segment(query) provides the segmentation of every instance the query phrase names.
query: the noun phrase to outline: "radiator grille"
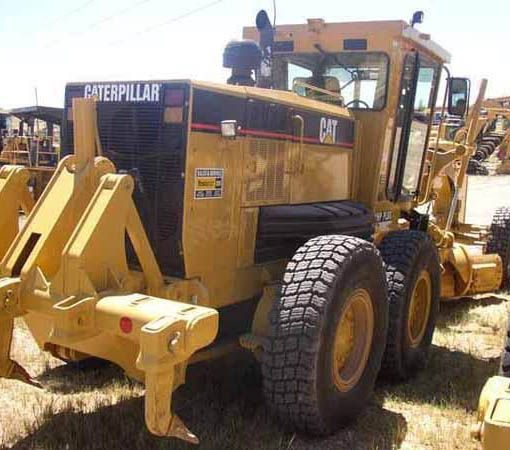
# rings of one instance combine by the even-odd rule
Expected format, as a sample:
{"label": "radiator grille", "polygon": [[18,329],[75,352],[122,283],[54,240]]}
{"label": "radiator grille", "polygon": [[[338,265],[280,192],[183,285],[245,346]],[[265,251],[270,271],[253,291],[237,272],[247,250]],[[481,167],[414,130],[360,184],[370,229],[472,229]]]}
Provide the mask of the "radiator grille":
{"label": "radiator grille", "polygon": [[[159,103],[97,103],[99,133],[104,155],[113,161],[118,171],[130,173],[136,180],[134,199],[158,262],[164,274],[174,276],[184,276],[184,266],[181,247],[184,181],[182,175],[185,163],[186,131],[185,124],[164,124],[164,107]],[[63,130],[64,154],[72,153],[73,145],[73,124],[69,120]],[[137,264],[132,248],[128,244],[128,257],[132,266]],[[71,105],[72,92],[68,92],[67,107]]]}
{"label": "radiator grille", "polygon": [[253,204],[284,201],[288,192],[285,174],[286,158],[286,143],[273,141],[264,139],[251,139],[248,148],[247,168],[247,173],[245,179],[245,203]]}

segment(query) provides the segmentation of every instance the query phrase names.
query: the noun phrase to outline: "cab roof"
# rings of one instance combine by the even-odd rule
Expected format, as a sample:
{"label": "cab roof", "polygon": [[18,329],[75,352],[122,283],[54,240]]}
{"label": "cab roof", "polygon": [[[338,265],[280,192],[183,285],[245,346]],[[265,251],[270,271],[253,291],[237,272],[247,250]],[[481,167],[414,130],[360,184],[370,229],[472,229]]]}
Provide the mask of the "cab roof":
{"label": "cab roof", "polygon": [[[353,50],[374,51],[381,51],[389,53],[393,50],[394,41],[398,40],[403,47],[418,48],[443,63],[449,63],[451,59],[451,54],[435,42],[431,40],[430,35],[425,34],[414,28],[404,21],[368,21],[337,23],[328,23],[321,19],[308,19],[307,24],[277,25],[275,35],[275,53],[304,53],[317,52],[316,44],[320,44],[323,49],[329,52],[336,52]],[[254,27],[245,27],[242,34],[245,39],[259,40],[259,31]]]}

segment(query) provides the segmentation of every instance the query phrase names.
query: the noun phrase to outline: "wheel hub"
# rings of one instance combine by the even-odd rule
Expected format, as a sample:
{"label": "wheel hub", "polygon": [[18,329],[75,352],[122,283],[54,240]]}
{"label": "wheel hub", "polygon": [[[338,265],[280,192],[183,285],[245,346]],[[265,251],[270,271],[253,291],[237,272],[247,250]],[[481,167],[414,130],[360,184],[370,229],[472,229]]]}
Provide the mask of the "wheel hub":
{"label": "wheel hub", "polygon": [[374,313],[371,299],[369,293],[363,289],[356,289],[348,298],[345,304],[338,322],[335,338],[333,352],[333,379],[336,386],[340,391],[345,392],[353,388],[357,383],[363,374],[370,352],[373,334],[374,324]]}
{"label": "wheel hub", "polygon": [[419,275],[414,288],[410,304],[407,324],[408,336],[411,347],[418,347],[422,341],[427,329],[431,306],[431,295],[432,297],[431,281],[429,273],[424,269]]}

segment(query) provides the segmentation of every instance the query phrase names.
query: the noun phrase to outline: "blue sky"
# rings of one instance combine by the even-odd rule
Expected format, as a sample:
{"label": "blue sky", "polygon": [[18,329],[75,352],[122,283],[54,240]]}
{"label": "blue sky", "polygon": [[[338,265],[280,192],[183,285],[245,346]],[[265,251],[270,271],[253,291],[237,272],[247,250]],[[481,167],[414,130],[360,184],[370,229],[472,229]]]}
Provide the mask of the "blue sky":
{"label": "blue sky", "polygon": [[[266,7],[272,16],[272,0],[226,0],[181,20],[157,26],[210,3],[214,0],[18,0],[0,0],[0,28],[1,60],[0,107],[26,106],[35,103],[34,86],[38,88],[39,104],[62,106],[65,83],[69,81],[190,78],[220,81],[226,80],[227,72],[221,67],[223,46],[231,39],[241,37],[243,25],[252,25],[257,11]],[[510,14],[510,0],[495,0],[484,3],[461,0],[433,0],[399,1],[362,0],[355,2],[324,0],[303,3],[297,0],[277,0],[277,23],[301,23],[312,17],[321,17],[328,21],[341,21],[399,19],[408,20],[414,10],[425,10],[425,23],[419,27],[453,54],[451,67],[455,75],[471,77],[476,88],[481,77],[489,77],[489,96],[510,95],[510,68],[505,59],[510,40],[508,21]],[[80,13],[65,15],[85,4]]]}

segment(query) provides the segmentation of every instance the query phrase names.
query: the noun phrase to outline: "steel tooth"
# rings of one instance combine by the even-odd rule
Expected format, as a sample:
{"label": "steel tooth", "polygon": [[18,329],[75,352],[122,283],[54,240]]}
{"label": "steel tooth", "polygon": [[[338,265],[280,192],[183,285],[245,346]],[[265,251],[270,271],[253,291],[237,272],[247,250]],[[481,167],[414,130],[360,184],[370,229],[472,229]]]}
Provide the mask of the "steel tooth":
{"label": "steel tooth", "polygon": [[173,413],[173,416],[168,433],[168,436],[175,437],[195,445],[199,445],[199,440],[197,436],[191,432],[177,415]]}
{"label": "steel tooth", "polygon": [[37,388],[42,389],[42,385],[37,381],[33,378],[30,375],[21,365],[14,361],[11,361],[12,366],[11,371],[9,378],[20,381]]}
{"label": "steel tooth", "polygon": [[0,320],[0,377],[5,378],[18,380],[36,387],[41,387],[39,383],[32,378],[24,368],[10,357],[12,338],[13,340],[14,321],[11,319]]}

